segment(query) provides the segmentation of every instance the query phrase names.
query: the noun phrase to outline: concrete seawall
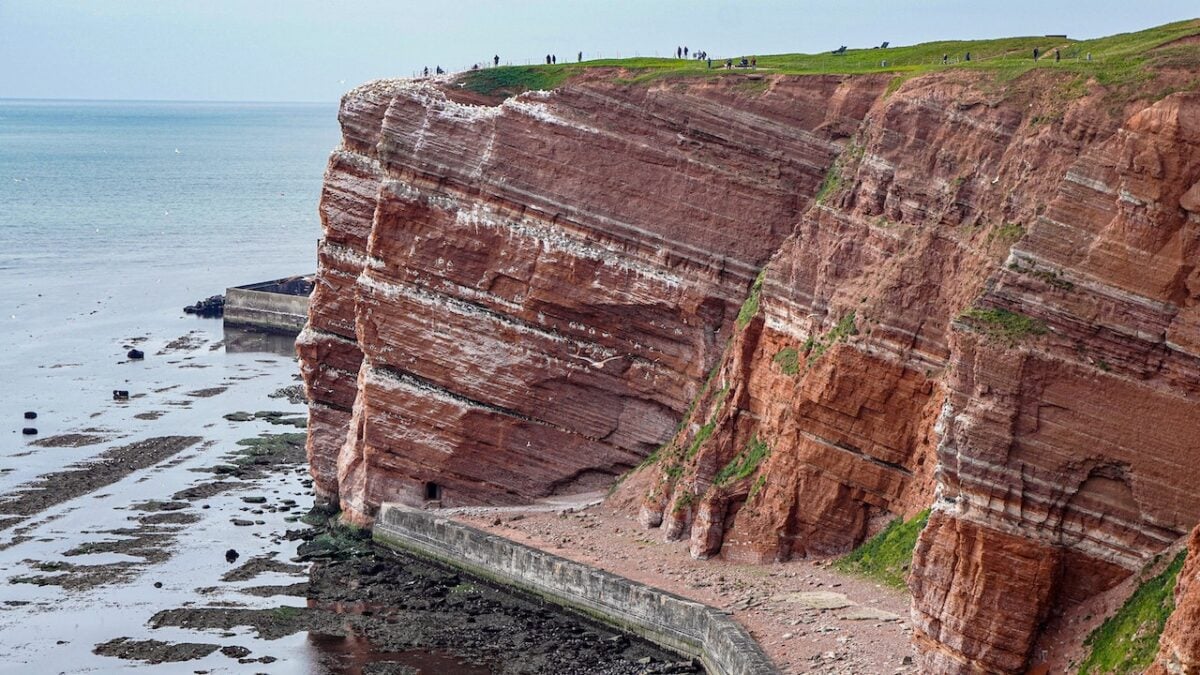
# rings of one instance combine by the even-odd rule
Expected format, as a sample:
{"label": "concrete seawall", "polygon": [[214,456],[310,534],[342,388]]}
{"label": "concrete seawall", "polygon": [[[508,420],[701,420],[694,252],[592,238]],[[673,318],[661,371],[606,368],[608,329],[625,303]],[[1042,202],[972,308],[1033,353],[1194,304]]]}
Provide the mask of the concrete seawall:
{"label": "concrete seawall", "polygon": [[539,595],[550,601],[645,638],[680,653],[700,659],[711,675],[777,675],[779,671],[748,633],[726,613],[688,599],[458,523],[431,513],[396,504],[384,504],[374,526],[375,542],[457,567],[477,576]]}
{"label": "concrete seawall", "polygon": [[307,320],[311,284],[303,286],[304,278],[298,277],[228,288],[225,295],[224,320],[227,325],[291,334],[298,334],[303,328]]}

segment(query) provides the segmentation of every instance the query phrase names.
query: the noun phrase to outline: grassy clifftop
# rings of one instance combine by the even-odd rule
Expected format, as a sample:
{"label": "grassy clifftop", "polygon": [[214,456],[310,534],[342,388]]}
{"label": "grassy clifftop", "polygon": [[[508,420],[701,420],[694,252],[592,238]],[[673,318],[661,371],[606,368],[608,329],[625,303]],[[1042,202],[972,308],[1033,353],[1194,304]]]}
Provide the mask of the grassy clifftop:
{"label": "grassy clifftop", "polygon": [[[594,68],[620,69],[624,81],[643,82],[665,78],[699,78],[771,73],[796,74],[852,74],[890,72],[904,77],[953,67],[994,72],[1000,79],[1011,79],[1037,68],[1058,68],[1110,87],[1135,86],[1150,78],[1155,67],[1190,68],[1200,73],[1200,19],[1191,19],[1141,31],[1082,41],[1049,37],[1017,37],[985,40],[936,42],[887,48],[849,49],[844,53],[756,55],[758,70],[738,69],[731,71],[717,68],[725,59],[714,59],[712,71],[702,61],[661,58],[604,59],[564,65],[512,66],[472,71],[461,76],[459,82],[470,91],[487,96],[510,95],[532,89],[552,89],[573,76]],[[1042,55],[1037,62],[1031,57],[1036,47]],[[1061,54],[1061,61],[1055,61],[1055,49]],[[732,55],[736,63],[744,55],[738,55]],[[964,60],[969,51],[972,60]]]}

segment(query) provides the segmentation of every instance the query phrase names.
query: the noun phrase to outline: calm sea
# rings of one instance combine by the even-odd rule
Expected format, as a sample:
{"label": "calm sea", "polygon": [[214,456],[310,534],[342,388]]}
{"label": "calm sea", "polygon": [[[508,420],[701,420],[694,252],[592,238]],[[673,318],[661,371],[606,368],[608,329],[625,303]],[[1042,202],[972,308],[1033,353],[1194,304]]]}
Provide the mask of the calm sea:
{"label": "calm sea", "polygon": [[115,342],[130,336],[186,331],[200,321],[180,314],[179,307],[235,285],[315,271],[315,244],[320,234],[317,205],[325,161],[339,139],[335,104],[291,104],[45,101],[0,100],[0,372],[7,394],[0,397],[0,416],[6,428],[17,424],[12,412],[39,402],[51,404],[54,366],[112,359]]}

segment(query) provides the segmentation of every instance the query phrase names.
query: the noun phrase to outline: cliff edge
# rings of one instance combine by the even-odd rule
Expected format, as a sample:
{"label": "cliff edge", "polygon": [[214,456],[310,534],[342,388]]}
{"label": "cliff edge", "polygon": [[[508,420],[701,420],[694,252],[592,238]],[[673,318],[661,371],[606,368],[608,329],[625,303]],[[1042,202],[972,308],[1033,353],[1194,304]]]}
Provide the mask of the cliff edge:
{"label": "cliff edge", "polygon": [[[878,67],[877,55],[851,53],[834,74],[796,57],[760,58],[764,71],[720,73],[623,65],[506,71],[456,80],[378,81],[347,93],[340,112],[344,140],[330,160],[320,206],[324,232],[309,324],[297,343],[311,403],[309,453],[317,489],[355,523],[369,524],[382,500],[422,505],[508,504],[620,484],[613,496],[666,538],[688,538],[693,555],[764,561],[846,553],[892,520],[933,508],[912,562],[913,621],[925,672],[1023,672],[1054,615],[1118,585],[1200,522],[1200,308],[1200,36],[1200,21],[1087,43],[1062,44],[1068,63],[1023,61],[1033,39],[981,43],[962,67],[904,66],[925,51],[889,51],[896,73]],[[1168,626],[1163,663],[1181,663],[1190,618],[1182,609]],[[553,89],[518,92],[495,85],[508,75],[518,85],[553,76]],[[1181,584],[1180,607],[1190,606],[1192,585]]]}

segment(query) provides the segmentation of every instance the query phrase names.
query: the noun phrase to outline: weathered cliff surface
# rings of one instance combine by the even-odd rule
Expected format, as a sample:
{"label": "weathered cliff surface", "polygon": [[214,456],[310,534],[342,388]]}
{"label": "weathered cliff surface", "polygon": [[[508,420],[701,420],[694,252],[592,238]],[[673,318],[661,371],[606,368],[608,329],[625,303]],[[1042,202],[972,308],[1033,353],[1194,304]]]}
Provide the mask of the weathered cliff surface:
{"label": "weathered cliff surface", "polygon": [[[1021,672],[1051,616],[1122,581],[1200,520],[1200,350],[1200,95],[1114,92],[1066,73],[1038,70],[1003,85],[987,71],[954,70],[902,80],[887,75],[727,77],[631,83],[619,72],[595,68],[548,92],[531,92],[488,106],[450,83],[378,81],[347,94],[340,113],[345,140],[330,160],[321,210],[325,233],[309,326],[298,343],[312,406],[308,447],[318,490],[357,522],[369,522],[381,501],[502,504],[603,487],[639,463],[614,496],[669,539],[688,538],[693,555],[764,561],[846,552],[893,517],[934,507],[912,561],[913,618],[926,672]],[[1163,72],[1160,85],[1191,81],[1185,68]]]}
{"label": "weathered cliff surface", "polygon": [[723,343],[746,288],[805,208],[839,149],[831,140],[854,129],[887,79],[848,89],[840,77],[778,83],[773,91],[748,96],[730,81],[684,88],[612,87],[611,76],[579,80],[552,93],[532,92],[494,106],[459,104],[454,92],[427,82],[374,82],[347,95],[341,113],[345,141],[331,158],[321,208],[326,234],[310,325],[298,343],[314,408],[309,450],[319,489],[358,520],[368,520],[382,499],[421,503],[429,493],[446,504],[505,503],[606,486],[667,439]]}
{"label": "weathered cliff surface", "polygon": [[1148,671],[1149,675],[1200,675],[1200,526],[1192,532],[1188,542],[1188,556],[1177,580],[1174,595],[1175,609],[1168,621],[1160,641],[1160,650],[1154,666]]}

